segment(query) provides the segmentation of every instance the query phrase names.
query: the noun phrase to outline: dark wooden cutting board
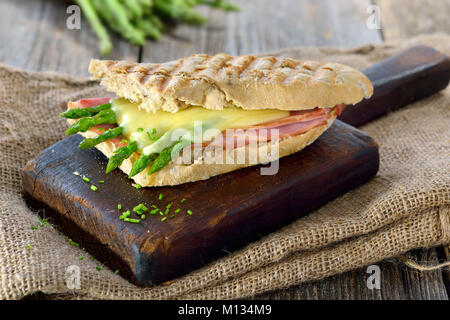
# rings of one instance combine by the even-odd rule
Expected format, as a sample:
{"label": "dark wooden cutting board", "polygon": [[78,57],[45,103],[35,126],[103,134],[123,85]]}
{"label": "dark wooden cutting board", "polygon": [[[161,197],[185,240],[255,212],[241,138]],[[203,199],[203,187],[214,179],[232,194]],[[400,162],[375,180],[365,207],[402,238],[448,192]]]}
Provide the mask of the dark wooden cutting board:
{"label": "dark wooden cutting board", "polygon": [[[373,177],[378,170],[379,158],[377,145],[370,137],[357,129],[338,120],[317,141],[302,151],[280,160],[279,172],[272,176],[261,176],[259,166],[247,168],[202,181],[171,187],[145,188],[136,191],[129,179],[119,170],[105,175],[106,158],[96,150],[79,150],[80,136],[71,136],[44,150],[23,169],[23,189],[26,200],[48,218],[73,240],[78,242],[97,258],[136,284],[143,285],[158,284],[184,274],[293,221]],[[376,93],[379,86],[382,92],[358,108],[350,107],[345,115],[349,122],[358,121],[358,114],[378,107],[377,117],[387,112],[393,106],[386,103],[386,96],[394,94],[402,87],[415,85],[425,89],[427,95],[442,89],[442,80],[419,84],[438,64],[441,76],[449,76],[448,59],[430,48],[418,47],[389,60],[388,64],[397,64],[400,58],[404,68],[419,71],[404,74],[403,81],[392,80],[392,68],[387,68],[384,61],[372,76]],[[173,203],[172,212],[177,208],[182,209],[174,218],[161,221],[161,215],[147,215],[147,219],[139,224],[133,224],[120,221],[117,206],[120,202],[124,209],[131,209],[138,204],[156,205],[164,210],[166,204]],[[105,180],[94,193],[80,177],[73,175],[75,171],[90,178],[94,182]],[[364,122],[371,121],[371,116],[364,116]],[[430,67],[424,67],[423,55]],[[189,209],[193,211],[192,217],[185,212]],[[408,82],[413,74],[416,80]],[[158,199],[159,194],[163,194],[163,200]],[[185,203],[179,203],[185,197]]]}
{"label": "dark wooden cutting board", "polygon": [[[77,146],[82,139],[79,135],[68,137],[45,150],[24,168],[23,183],[26,198],[37,208],[47,207],[46,215],[72,239],[77,241],[97,258],[131,278],[136,283],[148,285],[165,281],[200,266],[225,253],[264,234],[287,224],[326,203],[340,194],[365,182],[377,172],[379,156],[376,144],[368,135],[338,120],[326,133],[304,151],[281,159],[278,174],[271,176],[261,176],[258,167],[248,168],[202,181],[171,187],[144,188],[136,190],[123,172],[116,170],[109,174],[105,174],[107,160],[97,149],[81,150]],[[130,209],[142,202],[149,207],[154,204],[163,209],[169,203],[173,203],[173,209],[180,208],[181,212],[163,222],[160,215],[147,215],[147,219],[138,225],[120,221],[117,206],[120,202],[125,209]],[[94,183],[100,188],[96,193],[81,178],[72,174],[76,171],[94,181],[105,180],[104,184]],[[192,217],[186,213],[187,208],[193,211]],[[163,200],[158,200],[159,194],[163,194]],[[182,198],[187,200],[180,204]]]}

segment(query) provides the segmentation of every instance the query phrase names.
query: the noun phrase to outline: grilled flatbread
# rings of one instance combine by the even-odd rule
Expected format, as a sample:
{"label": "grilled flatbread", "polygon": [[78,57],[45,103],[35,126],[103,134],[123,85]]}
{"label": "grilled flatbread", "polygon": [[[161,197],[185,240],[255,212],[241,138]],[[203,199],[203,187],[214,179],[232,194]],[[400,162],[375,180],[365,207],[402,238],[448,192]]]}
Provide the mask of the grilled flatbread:
{"label": "grilled flatbread", "polygon": [[161,64],[141,64],[123,61],[110,61],[92,60],[89,69],[95,79],[101,79],[101,84],[114,93],[133,102],[139,102],[145,110],[153,112],[160,109],[170,112],[176,112],[180,109],[194,105],[214,110],[221,110],[229,105],[249,110],[262,109],[301,110],[330,107],[340,104],[354,104],[372,95],[373,89],[371,82],[358,70],[341,64],[310,61],[300,61],[287,58],[259,57],[248,55],[235,57],[222,53],[212,56],[200,54]]}

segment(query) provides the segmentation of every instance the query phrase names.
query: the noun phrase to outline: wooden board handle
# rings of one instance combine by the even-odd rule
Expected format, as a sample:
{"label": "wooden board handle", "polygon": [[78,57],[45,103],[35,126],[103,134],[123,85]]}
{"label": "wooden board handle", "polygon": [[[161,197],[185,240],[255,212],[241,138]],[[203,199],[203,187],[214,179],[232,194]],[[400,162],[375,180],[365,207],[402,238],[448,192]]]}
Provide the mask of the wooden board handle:
{"label": "wooden board handle", "polygon": [[445,55],[430,47],[421,45],[409,48],[362,71],[372,82],[374,86],[374,95],[369,99],[361,102],[353,106],[348,106],[339,118],[340,120],[357,127],[365,124],[403,106],[438,92],[443,89],[448,85],[450,78],[450,59]]}

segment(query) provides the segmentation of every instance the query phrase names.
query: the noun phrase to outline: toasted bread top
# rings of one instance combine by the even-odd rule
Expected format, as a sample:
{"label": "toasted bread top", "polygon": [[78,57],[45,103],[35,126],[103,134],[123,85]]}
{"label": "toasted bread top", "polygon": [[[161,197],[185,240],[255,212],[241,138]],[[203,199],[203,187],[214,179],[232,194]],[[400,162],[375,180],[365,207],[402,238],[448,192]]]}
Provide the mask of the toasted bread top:
{"label": "toasted bread top", "polygon": [[233,106],[249,109],[307,110],[317,107],[325,108],[341,104],[354,104],[372,95],[374,89],[369,79],[358,70],[342,64],[311,61],[301,61],[288,58],[277,58],[272,56],[260,57],[249,55],[235,57],[222,53],[213,56],[200,54],[161,64],[140,63],[106,60],[91,60],[89,70],[95,79],[101,79],[101,83],[109,90],[128,100],[141,103],[140,107],[150,112],[160,109],[170,112],[175,112],[182,108],[194,105],[209,109],[220,110],[224,107]]}

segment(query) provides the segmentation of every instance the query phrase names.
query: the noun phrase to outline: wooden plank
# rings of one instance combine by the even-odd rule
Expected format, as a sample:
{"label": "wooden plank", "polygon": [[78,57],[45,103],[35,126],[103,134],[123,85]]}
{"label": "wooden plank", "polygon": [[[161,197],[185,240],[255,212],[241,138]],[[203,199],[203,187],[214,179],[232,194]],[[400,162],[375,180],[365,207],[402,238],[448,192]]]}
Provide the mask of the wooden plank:
{"label": "wooden plank", "polygon": [[[443,273],[439,270],[427,272],[422,272],[414,270],[404,265],[399,260],[389,259],[376,264],[380,267],[381,273],[380,281],[381,279],[380,290],[374,289],[368,289],[366,283],[369,275],[366,267],[330,277],[320,281],[305,283],[298,286],[293,286],[284,290],[280,290],[259,295],[250,298],[250,299],[299,300],[448,300],[448,296],[443,277]],[[438,263],[438,259],[436,249],[425,249],[415,250],[408,253],[408,257],[420,262],[424,262],[428,264],[433,264]]]}
{"label": "wooden plank", "polygon": [[[27,1],[5,0],[0,2],[0,44],[0,62],[13,67],[36,71],[57,71],[67,73],[74,76],[88,76],[87,68],[91,57],[99,57],[96,38],[83,18],[80,30],[68,30],[66,26],[66,20],[68,16],[66,12],[67,4],[63,1],[53,1],[41,0]],[[112,39],[114,43],[114,52],[109,58],[136,60],[138,59],[139,48],[130,45],[113,34]]]}
{"label": "wooden plank", "polygon": [[[445,267],[447,268],[443,268],[442,270],[444,281],[447,291],[448,296],[450,297],[450,271],[449,273],[450,267]],[[443,261],[447,262],[450,261],[450,245],[447,245],[440,248],[440,249],[442,252],[441,256]]]}
{"label": "wooden plank", "polygon": [[181,25],[169,31],[158,43],[150,42],[144,47],[142,61],[147,62],[161,62],[178,58],[200,52],[212,54],[220,52],[224,52],[235,55],[242,54],[269,52],[283,48],[308,45],[326,46],[330,45],[343,46],[354,46],[372,43],[381,43],[381,38],[378,30],[369,30],[366,26],[367,15],[366,10],[370,4],[370,0],[324,0],[320,1],[298,0],[282,0],[278,1],[264,0],[243,0],[238,2],[242,10],[237,13],[227,13],[204,7],[199,10],[209,18],[210,24],[199,27]]}
{"label": "wooden plank", "polygon": [[[377,146],[372,139],[360,131],[337,120],[322,136],[304,151],[280,159],[278,172],[273,175],[262,175],[258,166],[239,170],[202,181],[168,187],[156,187],[137,190],[131,186],[131,182],[119,169],[105,176],[106,159],[97,149],[81,150],[78,145],[82,138],[78,135],[67,138],[46,149],[26,166],[23,172],[23,186],[26,197],[36,209],[46,208],[53,220],[69,237],[82,245],[98,259],[139,285],[154,285],[175,278],[203,265],[224,254],[257,239],[263,234],[276,230],[372,178],[377,172],[379,159]],[[161,215],[152,216],[147,213],[148,219],[137,224],[132,224],[119,220],[118,202],[127,210],[143,202],[148,208],[156,204],[163,212],[167,204],[173,203],[171,214],[178,206],[182,211],[166,221],[161,221]],[[76,171],[94,181],[105,180],[97,192],[92,192],[86,183],[72,174]],[[186,215],[186,209],[193,209],[195,216]],[[158,200],[158,194],[164,194],[164,200]],[[186,203],[180,204],[181,198],[187,198]]]}
{"label": "wooden plank", "polygon": [[422,34],[429,34],[437,32],[450,33],[450,21],[449,17],[450,9],[450,0],[375,0],[376,4],[381,8],[381,17],[383,32],[386,41],[406,39]]}
{"label": "wooden plank", "polygon": [[[347,123],[357,127],[374,120],[413,102],[429,96],[446,88],[449,83],[450,77],[450,59],[445,55],[432,48],[420,45],[409,48],[362,71],[372,82],[375,88],[374,93],[370,100],[363,100],[355,106],[351,106],[347,107],[339,119]],[[373,100],[377,100],[376,108],[373,107]]]}

